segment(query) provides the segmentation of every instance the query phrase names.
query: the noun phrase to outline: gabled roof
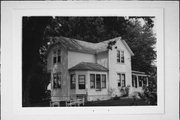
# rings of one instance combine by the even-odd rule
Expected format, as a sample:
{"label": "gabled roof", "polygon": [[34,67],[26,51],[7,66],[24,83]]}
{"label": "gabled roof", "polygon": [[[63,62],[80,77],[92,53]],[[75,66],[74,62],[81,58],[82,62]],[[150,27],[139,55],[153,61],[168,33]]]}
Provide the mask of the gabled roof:
{"label": "gabled roof", "polygon": [[109,70],[105,67],[99,64],[95,63],[86,62],[82,62],[69,69],[70,71],[81,70],[94,71],[105,71],[105,72]]}
{"label": "gabled roof", "polygon": [[64,37],[53,37],[49,39],[54,39],[55,42],[56,40],[55,44],[51,45],[49,49],[54,45],[56,44],[60,44],[66,48],[71,51],[75,51],[87,53],[94,54],[105,51],[109,50],[107,49],[108,43],[111,41],[115,41],[120,40],[123,41],[122,42],[123,44],[132,56],[134,55],[133,53],[127,44],[124,40],[122,40],[121,39],[121,37],[119,37],[112,39],[97,43],[95,43],[87,42],[75,39]]}

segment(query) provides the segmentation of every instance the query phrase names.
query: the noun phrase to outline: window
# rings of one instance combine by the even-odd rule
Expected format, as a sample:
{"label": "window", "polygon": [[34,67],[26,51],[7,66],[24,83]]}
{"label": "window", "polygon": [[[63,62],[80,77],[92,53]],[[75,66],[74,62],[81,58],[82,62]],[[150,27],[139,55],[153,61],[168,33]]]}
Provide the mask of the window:
{"label": "window", "polygon": [[117,50],[117,62],[120,63],[124,63],[124,51]]}
{"label": "window", "polygon": [[122,86],[123,87],[125,87],[126,86],[125,75],[126,74],[121,74]]}
{"label": "window", "polygon": [[100,74],[96,74],[96,89],[101,89],[101,78]]}
{"label": "window", "polygon": [[119,64],[120,60],[120,52],[121,51],[117,50],[117,61]]}
{"label": "window", "polygon": [[54,55],[53,60],[53,64],[57,63],[56,62],[56,57]]}
{"label": "window", "polygon": [[53,64],[60,63],[61,63],[61,50],[59,48],[57,51],[56,49],[53,53]]}
{"label": "window", "polygon": [[121,58],[121,63],[124,63],[124,51],[121,51],[121,56],[120,54]]}
{"label": "window", "polygon": [[102,88],[106,88],[106,75],[104,73],[102,76]]}
{"label": "window", "polygon": [[57,54],[58,58],[57,62],[60,63],[61,63],[61,51],[59,49]]}
{"label": "window", "polygon": [[90,88],[95,88],[95,74],[90,74]]}
{"label": "window", "polygon": [[72,74],[70,80],[70,85],[71,89],[75,89],[76,87],[76,81],[75,74]]}
{"label": "window", "polygon": [[118,87],[122,86],[121,85],[121,74],[120,73],[116,74],[118,75]]}
{"label": "window", "polygon": [[116,74],[118,75],[118,87],[125,87],[126,86],[125,75],[126,74],[120,73]]}
{"label": "window", "polygon": [[79,85],[79,89],[85,89],[85,75],[79,75],[78,78],[79,82],[78,80]]}
{"label": "window", "polygon": [[61,73],[54,73],[53,76],[53,88],[61,88]]}

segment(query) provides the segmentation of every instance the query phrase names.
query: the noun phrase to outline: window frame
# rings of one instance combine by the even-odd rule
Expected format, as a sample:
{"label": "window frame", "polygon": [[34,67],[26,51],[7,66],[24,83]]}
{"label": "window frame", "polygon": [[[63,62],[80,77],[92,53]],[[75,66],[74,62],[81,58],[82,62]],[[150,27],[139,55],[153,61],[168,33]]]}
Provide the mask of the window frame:
{"label": "window frame", "polygon": [[53,58],[52,56],[53,60],[53,64],[57,64],[62,62],[62,50],[60,49],[54,49],[53,52],[53,56],[52,54]]}
{"label": "window frame", "polygon": [[[76,89],[76,75],[75,74],[71,74],[70,77],[70,89],[73,89],[71,90]],[[74,78],[74,85],[73,82],[73,76]]]}
{"label": "window frame", "polygon": [[[117,84],[118,87],[126,87],[126,74],[124,73],[117,73],[118,77]],[[124,80],[123,78],[124,75]],[[119,84],[120,82],[120,86]]]}
{"label": "window frame", "polygon": [[123,50],[117,50],[117,54],[116,59],[117,63],[125,63],[125,51]]}
{"label": "window frame", "polygon": [[[120,50],[120,61],[121,63],[125,63],[124,51],[122,50]],[[123,60],[123,61],[122,62],[122,60]]]}
{"label": "window frame", "polygon": [[[53,79],[53,89],[61,89],[62,87],[62,76],[61,72],[56,72],[58,73],[53,73],[53,77],[52,75]],[[57,80],[58,81],[55,81],[55,77]]]}
{"label": "window frame", "polygon": [[[90,89],[95,89],[96,87],[96,74],[90,74]],[[91,86],[92,81],[91,76],[92,75],[94,75],[94,79],[93,84],[94,87]]]}
{"label": "window frame", "polygon": [[122,86],[121,79],[121,73],[117,73],[118,77],[118,82],[117,83],[118,87],[121,87]]}
{"label": "window frame", "polygon": [[121,78],[122,82],[121,80],[122,84],[122,87],[126,87],[126,77],[124,73],[122,73],[121,76],[124,76],[124,79],[122,79],[123,77]]}
{"label": "window frame", "polygon": [[[106,74],[101,74],[101,87],[102,89],[106,88],[106,78]],[[105,75],[104,79],[105,78],[103,81],[103,75],[104,77]],[[105,86],[103,86],[103,82],[104,84]]]}
{"label": "window frame", "polygon": [[[85,79],[86,75],[78,75],[78,88],[79,90],[83,90],[86,89],[86,77]],[[84,76],[82,77],[84,77],[84,88],[80,88],[80,77]]]}
{"label": "window frame", "polygon": [[[96,74],[96,90],[101,90],[102,89],[102,86],[101,86],[101,74]],[[98,82],[100,84],[99,86],[97,85],[97,76],[99,76],[100,77],[99,79],[100,81]],[[99,87],[100,86],[100,87]]]}

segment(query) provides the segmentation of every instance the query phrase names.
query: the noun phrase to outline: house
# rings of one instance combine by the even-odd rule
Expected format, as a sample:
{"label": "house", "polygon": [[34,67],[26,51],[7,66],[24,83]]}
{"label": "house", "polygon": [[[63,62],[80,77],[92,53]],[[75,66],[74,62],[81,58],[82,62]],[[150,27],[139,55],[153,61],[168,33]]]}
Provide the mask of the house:
{"label": "house", "polygon": [[[146,76],[144,72],[132,71],[131,64],[131,56],[135,55],[129,47],[126,42],[119,37],[98,43],[92,43],[64,37],[53,37],[52,40],[57,41],[49,47],[47,54],[47,70],[51,75],[51,101],[65,101],[71,99],[69,98],[85,97],[87,101],[105,100],[109,99],[114,96],[121,96],[122,94],[120,90],[125,87],[129,86],[129,92],[132,93],[135,91],[141,91],[143,84],[147,85],[148,83],[147,74]],[[112,49],[107,49],[109,41],[114,41],[115,45],[112,46]]]}

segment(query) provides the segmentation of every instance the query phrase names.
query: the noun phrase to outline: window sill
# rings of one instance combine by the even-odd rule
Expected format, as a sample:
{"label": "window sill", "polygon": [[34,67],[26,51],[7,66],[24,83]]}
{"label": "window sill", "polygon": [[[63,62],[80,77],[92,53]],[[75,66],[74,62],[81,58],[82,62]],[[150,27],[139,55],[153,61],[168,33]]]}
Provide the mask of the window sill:
{"label": "window sill", "polygon": [[117,62],[117,64],[124,64],[126,63]]}
{"label": "window sill", "polygon": [[101,89],[96,89],[96,91],[101,91]]}

